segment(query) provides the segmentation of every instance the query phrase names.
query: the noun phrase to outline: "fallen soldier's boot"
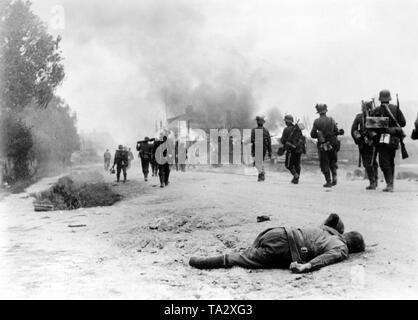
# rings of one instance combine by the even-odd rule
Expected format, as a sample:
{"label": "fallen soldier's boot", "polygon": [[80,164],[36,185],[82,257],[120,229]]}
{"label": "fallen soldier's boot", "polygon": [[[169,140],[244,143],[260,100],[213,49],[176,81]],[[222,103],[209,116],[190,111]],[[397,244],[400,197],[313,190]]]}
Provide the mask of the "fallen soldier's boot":
{"label": "fallen soldier's boot", "polygon": [[332,228],[339,232],[341,234],[345,233],[344,232],[344,225],[338,214],[334,213],[331,213],[326,220],[325,219],[324,225]]}
{"label": "fallen soldier's boot", "polygon": [[194,257],[190,258],[189,263],[190,266],[200,269],[209,269],[222,268],[226,268],[225,258],[225,254],[220,256],[208,258],[202,258]]}

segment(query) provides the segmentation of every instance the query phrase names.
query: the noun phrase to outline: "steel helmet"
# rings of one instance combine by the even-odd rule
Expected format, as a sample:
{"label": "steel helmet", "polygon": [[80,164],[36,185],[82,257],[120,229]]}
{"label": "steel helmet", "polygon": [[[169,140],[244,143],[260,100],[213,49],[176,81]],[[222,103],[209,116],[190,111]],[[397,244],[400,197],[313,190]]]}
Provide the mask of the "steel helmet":
{"label": "steel helmet", "polygon": [[284,121],[287,122],[293,123],[294,121],[294,119],[292,115],[289,114],[284,117]]}
{"label": "steel helmet", "polygon": [[325,104],[317,104],[316,107],[317,113],[323,113],[328,111],[327,109],[327,105]]}
{"label": "steel helmet", "polygon": [[385,89],[383,90],[381,90],[379,94],[379,101],[384,102],[388,102],[392,100],[390,91]]}

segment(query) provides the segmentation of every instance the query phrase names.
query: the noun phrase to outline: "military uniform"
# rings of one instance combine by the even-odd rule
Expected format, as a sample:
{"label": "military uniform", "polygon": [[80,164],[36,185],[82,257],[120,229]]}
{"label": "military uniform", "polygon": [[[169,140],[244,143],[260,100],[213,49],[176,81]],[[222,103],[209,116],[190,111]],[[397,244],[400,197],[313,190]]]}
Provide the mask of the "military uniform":
{"label": "military uniform", "polygon": [[376,189],[378,182],[378,164],[376,158],[376,148],[373,143],[372,139],[368,137],[367,132],[365,126],[365,121],[363,113],[359,113],[354,120],[351,129],[351,134],[355,142],[358,146],[361,157],[362,162],[367,174],[370,184],[366,189],[371,190]]}
{"label": "military uniform", "polygon": [[[330,187],[337,184],[337,171],[338,167],[337,163],[338,159],[337,155],[340,148],[340,143],[337,138],[339,131],[336,123],[333,118],[326,116],[327,109],[327,105],[317,105],[318,114],[320,112],[320,117],[315,120],[311,132],[311,137],[318,140],[318,149],[320,165],[321,170],[325,177],[326,181],[325,187]],[[332,176],[332,183],[331,180],[331,174]]]}
{"label": "military uniform", "polygon": [[[400,137],[401,133],[396,123],[396,122],[402,127],[406,126],[406,121],[402,112],[397,106],[389,103],[391,99],[390,92],[387,90],[382,90],[379,95],[379,100],[381,101],[381,105],[372,110],[371,115],[375,117],[389,117],[389,129],[375,129],[378,134],[377,139],[377,148],[379,160],[379,165],[384,174],[385,180],[388,186],[383,191],[392,193],[394,184],[394,175],[396,151],[399,147]],[[394,117],[395,121],[390,115],[390,114],[386,108],[386,105]],[[384,140],[385,135],[388,139]],[[391,136],[386,136],[388,134]]]}
{"label": "military uniform", "polygon": [[[254,164],[257,169],[258,173],[258,181],[265,181],[265,175],[264,164],[263,162],[266,157],[267,152],[270,158],[272,152],[271,143],[271,137],[269,131],[262,124],[266,122],[263,117],[255,117],[258,124],[258,128],[253,128],[251,132],[251,153],[253,158],[255,158]],[[262,150],[262,158],[258,159],[256,156],[256,130],[263,130],[262,136],[263,141]]]}
{"label": "military uniform", "polygon": [[237,252],[211,258],[191,258],[189,264],[194,267],[202,269],[227,268],[238,266],[245,268],[288,268],[294,262],[306,264],[310,264],[309,270],[315,270],[348,258],[349,251],[354,252],[364,251],[364,240],[357,232],[354,239],[351,235],[348,237],[343,237],[344,227],[337,214],[331,214],[324,224],[318,227],[302,228],[285,227],[271,228],[266,230],[259,234],[251,247],[242,252]]}
{"label": "military uniform", "polygon": [[141,160],[141,166],[145,181],[147,181],[149,172],[149,167],[153,157],[153,151],[154,145],[149,143],[149,139],[145,138],[145,140],[138,143],[137,142],[137,147],[136,147],[139,152],[138,154]]}
{"label": "military uniform", "polygon": [[[169,184],[170,168],[170,160],[174,153],[174,147],[166,137],[162,140],[156,140],[154,146],[154,152],[155,158],[158,164],[158,169],[161,189]],[[167,144],[165,148],[162,145],[167,142]],[[158,147],[162,146],[161,148]]]}
{"label": "military uniform", "polygon": [[128,164],[128,152],[125,150],[120,149],[115,151],[114,162],[113,166],[117,165],[116,166],[117,170],[116,172],[117,180],[118,183],[120,181],[120,177],[121,171],[123,172],[124,180],[125,183],[127,179],[127,173],[126,169]]}
{"label": "military uniform", "polygon": [[297,124],[293,124],[293,117],[286,115],[285,120],[287,127],[283,131],[280,141],[284,147],[286,151],[285,162],[285,167],[290,171],[293,176],[291,183],[298,184],[301,171],[301,156],[304,150],[304,138],[302,132]]}

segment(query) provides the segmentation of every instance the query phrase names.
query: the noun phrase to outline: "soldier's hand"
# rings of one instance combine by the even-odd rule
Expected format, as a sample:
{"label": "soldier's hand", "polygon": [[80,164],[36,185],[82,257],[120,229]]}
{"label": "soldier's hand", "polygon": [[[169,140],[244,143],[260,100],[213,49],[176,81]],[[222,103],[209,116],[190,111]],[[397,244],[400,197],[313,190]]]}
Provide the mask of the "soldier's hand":
{"label": "soldier's hand", "polygon": [[297,262],[292,262],[290,265],[289,269],[293,272],[296,273],[301,273],[309,271],[311,268],[312,267],[310,263],[302,264],[301,264]]}

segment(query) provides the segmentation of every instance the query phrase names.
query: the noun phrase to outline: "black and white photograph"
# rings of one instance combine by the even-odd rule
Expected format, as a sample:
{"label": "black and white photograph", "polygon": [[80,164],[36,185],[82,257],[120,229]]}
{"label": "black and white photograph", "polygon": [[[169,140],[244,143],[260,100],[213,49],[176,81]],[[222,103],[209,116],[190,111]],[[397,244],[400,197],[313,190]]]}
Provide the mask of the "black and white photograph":
{"label": "black and white photograph", "polygon": [[[418,300],[418,0],[86,0],[0,0],[0,300],[126,300],[167,301],[155,314],[188,318],[217,315],[256,316],[255,300]],[[199,301],[215,301],[204,306],[193,307]]]}

